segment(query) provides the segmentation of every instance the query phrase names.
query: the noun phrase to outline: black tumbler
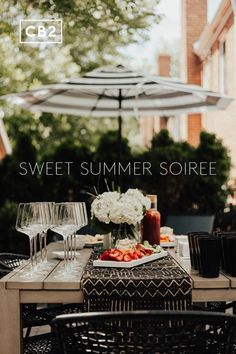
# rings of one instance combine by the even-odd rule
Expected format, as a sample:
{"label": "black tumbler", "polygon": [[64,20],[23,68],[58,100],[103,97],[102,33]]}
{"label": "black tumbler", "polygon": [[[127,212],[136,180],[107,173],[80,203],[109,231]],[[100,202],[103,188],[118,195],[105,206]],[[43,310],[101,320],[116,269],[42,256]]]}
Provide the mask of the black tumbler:
{"label": "black tumbler", "polygon": [[220,243],[218,238],[216,237],[199,237],[198,240],[199,248],[200,252],[199,259],[199,275],[206,278],[215,278],[219,276],[220,262]]}
{"label": "black tumbler", "polygon": [[232,257],[231,254],[231,247],[229,241],[229,239],[236,238],[236,234],[230,233],[222,233],[220,234],[221,246],[221,262],[222,270],[226,271],[225,272],[230,274],[231,270]]}
{"label": "black tumbler", "polygon": [[206,235],[201,234],[203,235],[198,235],[194,238],[195,246],[196,262],[197,266],[197,270],[198,270],[200,274],[201,272],[201,267],[200,250],[199,239],[206,238],[208,239],[210,236]]}
{"label": "black tumbler", "polygon": [[188,237],[190,253],[190,259],[191,265],[193,269],[198,270],[199,266],[198,265],[198,259],[197,250],[196,237],[199,236],[205,236],[209,235],[209,233],[199,231],[201,232],[192,232],[188,233]]}
{"label": "black tumbler", "polygon": [[227,255],[228,271],[230,275],[235,277],[236,275],[236,238],[235,236],[229,236],[225,239],[227,239]]}

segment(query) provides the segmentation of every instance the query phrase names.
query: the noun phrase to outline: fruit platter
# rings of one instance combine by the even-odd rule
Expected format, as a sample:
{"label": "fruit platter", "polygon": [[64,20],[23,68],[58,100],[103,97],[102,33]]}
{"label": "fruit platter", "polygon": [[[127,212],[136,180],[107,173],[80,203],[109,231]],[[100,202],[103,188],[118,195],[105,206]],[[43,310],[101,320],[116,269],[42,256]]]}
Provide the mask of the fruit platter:
{"label": "fruit platter", "polygon": [[96,267],[105,267],[128,268],[138,266],[142,264],[162,258],[166,256],[167,252],[162,249],[159,245],[151,245],[145,240],[143,244],[126,241],[126,242],[116,244],[116,247],[109,249],[105,251],[100,255],[99,259],[93,261],[93,265]]}

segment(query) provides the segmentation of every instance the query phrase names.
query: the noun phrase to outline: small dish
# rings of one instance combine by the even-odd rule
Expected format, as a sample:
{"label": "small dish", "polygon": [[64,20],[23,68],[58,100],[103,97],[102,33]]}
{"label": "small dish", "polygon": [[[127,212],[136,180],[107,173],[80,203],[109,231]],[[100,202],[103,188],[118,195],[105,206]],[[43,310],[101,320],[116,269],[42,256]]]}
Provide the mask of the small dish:
{"label": "small dish", "polygon": [[[52,253],[57,259],[64,260],[64,251],[53,251]],[[80,254],[79,252],[76,252],[76,256],[77,258]],[[69,260],[71,257],[71,252],[69,252]]]}
{"label": "small dish", "polygon": [[81,235],[77,234],[76,237],[76,249],[83,249],[85,245],[85,235]]}
{"label": "small dish", "polygon": [[171,247],[175,247],[175,243],[176,244],[174,240],[174,242],[168,241],[170,242],[166,242],[162,241],[164,242],[160,242],[160,246],[163,247],[167,248],[166,247],[170,248]]}

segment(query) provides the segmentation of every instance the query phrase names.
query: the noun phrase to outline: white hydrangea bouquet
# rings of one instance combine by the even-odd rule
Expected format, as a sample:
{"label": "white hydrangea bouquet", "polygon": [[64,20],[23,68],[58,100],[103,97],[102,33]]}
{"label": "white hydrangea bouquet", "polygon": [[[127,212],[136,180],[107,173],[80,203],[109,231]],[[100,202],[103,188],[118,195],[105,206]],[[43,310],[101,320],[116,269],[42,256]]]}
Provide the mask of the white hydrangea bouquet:
{"label": "white hydrangea bouquet", "polygon": [[94,225],[103,232],[111,232],[116,239],[125,238],[129,237],[130,238],[135,237],[135,231],[143,218],[146,210],[150,208],[150,202],[149,198],[145,197],[141,191],[137,189],[128,189],[124,194],[117,191],[110,191],[97,195],[93,201],[91,207],[91,217]]}

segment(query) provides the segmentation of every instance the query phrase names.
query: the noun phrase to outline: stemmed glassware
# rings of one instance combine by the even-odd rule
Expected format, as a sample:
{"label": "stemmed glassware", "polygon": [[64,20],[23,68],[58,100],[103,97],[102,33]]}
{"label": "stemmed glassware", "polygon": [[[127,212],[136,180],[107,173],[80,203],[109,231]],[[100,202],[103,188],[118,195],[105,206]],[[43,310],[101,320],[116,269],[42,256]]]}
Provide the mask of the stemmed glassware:
{"label": "stemmed glassware", "polygon": [[[29,236],[30,254],[30,271],[23,275],[31,277],[42,274],[51,264],[47,259],[47,233],[48,229],[51,229],[63,237],[64,245],[64,268],[60,275],[73,277],[74,271],[78,271],[78,267],[82,266],[76,258],[76,231],[87,225],[88,221],[86,206],[84,202],[53,203],[55,202],[37,202],[33,203],[19,203],[16,224],[16,230]],[[39,234],[40,258],[37,257],[37,248],[38,236]],[[73,261],[69,262],[69,257]]]}
{"label": "stemmed glassware", "polygon": [[76,255],[76,231],[77,231],[88,224],[88,219],[87,215],[86,204],[83,202],[67,202],[75,207],[76,221],[77,228],[74,233],[70,238],[71,260],[72,259],[74,264],[76,267],[81,266],[82,266],[82,264],[78,262]]}
{"label": "stemmed glassware", "polygon": [[54,207],[55,203],[53,202],[39,202],[37,203],[41,205],[44,221],[44,227],[42,231],[39,235],[40,255],[40,261],[39,265],[41,269],[47,269],[52,264],[48,261],[47,256],[47,231],[54,226]]}
{"label": "stemmed glassware", "polygon": [[67,277],[68,275],[72,276],[69,265],[69,240],[70,236],[74,234],[78,228],[77,223],[76,209],[74,204],[68,203],[58,203],[54,205],[54,225],[52,228],[52,230],[59,234],[63,237],[64,245],[64,268],[61,274],[62,276]]}
{"label": "stemmed glassware", "polygon": [[36,254],[37,250],[37,235],[43,231],[44,227],[44,217],[42,209],[40,203],[20,203],[18,207],[16,225],[16,230],[22,233],[27,235],[29,237],[30,255],[30,270],[28,273],[24,273],[24,277],[34,277],[36,273],[37,267],[37,258]]}

